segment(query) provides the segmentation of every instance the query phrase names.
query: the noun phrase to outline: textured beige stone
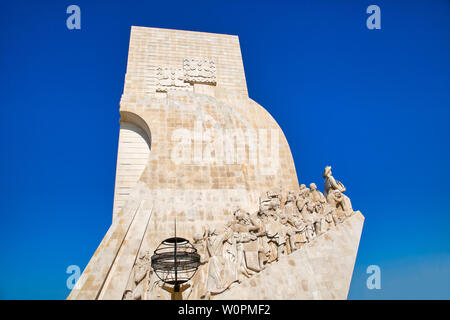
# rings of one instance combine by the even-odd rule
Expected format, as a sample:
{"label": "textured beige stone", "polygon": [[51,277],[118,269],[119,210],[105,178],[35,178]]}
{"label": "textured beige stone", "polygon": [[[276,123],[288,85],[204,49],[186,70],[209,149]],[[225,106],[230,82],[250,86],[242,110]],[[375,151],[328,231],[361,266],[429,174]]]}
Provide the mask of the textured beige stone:
{"label": "textured beige stone", "polygon": [[[233,208],[238,207],[244,211],[253,213],[259,210],[261,196],[268,190],[288,190],[295,194],[299,191],[297,175],[288,143],[280,127],[265,109],[248,97],[246,83],[238,36],[140,27],[131,27],[128,62],[123,94],[120,103],[121,116],[114,199],[113,222],[68,299],[122,299],[133,281],[137,263],[149,258],[138,259],[143,252],[153,252],[161,241],[173,235],[175,218],[177,222],[177,235],[190,240],[207,226],[222,234],[233,217]],[[282,285],[270,290],[261,283],[262,276],[270,284],[279,280],[284,269],[302,285],[293,289],[291,298],[346,298],[362,225],[362,216],[358,214],[350,217],[340,225],[289,255],[244,282],[213,298],[231,297],[239,299],[252,294],[246,290],[239,291],[238,287],[252,286],[262,289],[255,297],[273,299],[287,297]],[[154,292],[142,296],[163,299],[170,297],[156,285]],[[292,248],[292,244],[287,244],[278,236],[278,245],[284,245],[286,254]],[[314,231],[308,225],[308,237],[309,241]],[[257,255],[252,263],[258,264]],[[327,296],[325,287],[331,291]],[[155,285],[148,282],[145,287]],[[343,266],[341,271],[334,270]]]}
{"label": "textured beige stone", "polygon": [[356,212],[355,214],[327,232],[291,254],[282,257],[276,264],[272,264],[261,272],[224,292],[214,297],[214,299],[250,299],[254,300],[269,299],[347,299],[349,289],[360,238],[364,221],[364,218],[360,212]]}

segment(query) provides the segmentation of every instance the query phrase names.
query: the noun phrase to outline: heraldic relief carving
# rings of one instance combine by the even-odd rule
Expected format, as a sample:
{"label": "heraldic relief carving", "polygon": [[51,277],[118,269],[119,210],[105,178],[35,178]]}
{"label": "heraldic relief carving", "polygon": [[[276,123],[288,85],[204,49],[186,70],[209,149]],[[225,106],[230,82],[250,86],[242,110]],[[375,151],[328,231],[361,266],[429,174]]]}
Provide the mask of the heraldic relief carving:
{"label": "heraldic relief carving", "polygon": [[[194,235],[192,241],[193,245],[200,256],[200,266],[197,272],[191,280],[192,284],[185,294],[183,299],[210,299],[215,295],[219,294],[260,272],[270,265],[276,266],[277,261],[284,255],[288,255],[297,250],[301,250],[302,246],[313,241],[355,213],[352,208],[350,199],[344,194],[346,190],[343,184],[332,176],[331,167],[327,165],[323,174],[325,188],[324,193],[320,192],[314,183],[309,184],[309,188],[302,184],[298,192],[288,191],[283,204],[282,190],[270,190],[259,201],[259,210],[252,214],[234,207],[232,220],[225,225],[222,232],[206,225],[202,227],[203,232]],[[140,253],[131,273],[127,288],[123,294],[123,299],[137,300],[146,299],[164,299],[163,291],[164,284],[154,273],[150,265],[151,251]]]}

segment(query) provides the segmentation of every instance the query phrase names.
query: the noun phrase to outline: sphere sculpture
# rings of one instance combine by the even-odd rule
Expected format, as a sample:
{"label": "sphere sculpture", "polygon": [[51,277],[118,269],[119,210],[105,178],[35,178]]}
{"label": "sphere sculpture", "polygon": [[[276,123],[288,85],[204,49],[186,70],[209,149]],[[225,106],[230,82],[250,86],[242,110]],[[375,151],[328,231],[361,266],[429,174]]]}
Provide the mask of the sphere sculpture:
{"label": "sphere sculpture", "polygon": [[183,238],[177,237],[173,237],[165,240],[158,246],[151,258],[151,265],[158,278],[166,284],[172,285],[174,288],[164,288],[172,294],[172,299],[182,299],[181,293],[189,286],[181,286],[190,280],[197,270],[200,264],[200,256],[197,251],[189,241]]}

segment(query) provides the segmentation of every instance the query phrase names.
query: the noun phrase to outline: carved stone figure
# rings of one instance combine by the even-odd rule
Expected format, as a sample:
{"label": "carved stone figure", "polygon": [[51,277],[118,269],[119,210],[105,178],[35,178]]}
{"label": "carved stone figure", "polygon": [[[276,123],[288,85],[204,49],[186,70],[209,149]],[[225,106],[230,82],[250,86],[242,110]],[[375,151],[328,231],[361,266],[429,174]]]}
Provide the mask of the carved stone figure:
{"label": "carved stone figure", "polygon": [[298,248],[298,246],[307,242],[308,241],[306,235],[306,224],[303,220],[301,216],[297,215],[299,216],[292,216],[288,221],[292,226],[294,233],[295,233],[294,240],[295,247]]}
{"label": "carved stone figure", "polygon": [[312,225],[308,224],[307,226],[306,224],[306,237],[308,242],[310,242],[315,238],[315,234],[314,227]]}
{"label": "carved stone figure", "polygon": [[296,205],[296,199],[295,192],[291,190],[287,196],[283,211],[289,217],[293,216],[294,215],[298,215],[298,209]]}
{"label": "carved stone figure", "polygon": [[257,252],[258,264],[257,268],[252,267],[248,266],[253,270],[259,272],[265,268],[265,264],[268,260],[270,253],[270,248],[268,244],[267,231],[266,226],[268,222],[268,216],[270,200],[266,200],[260,199],[259,209],[255,217],[251,219],[252,224],[255,228],[254,233],[257,238]]}
{"label": "carved stone figure", "polygon": [[[345,216],[350,216],[353,212],[351,202],[349,198],[343,194],[346,190],[343,184],[332,176],[331,166],[326,166],[323,175],[325,179],[324,183],[325,187],[324,194],[328,202],[332,207],[337,209],[338,205],[343,211]],[[343,199],[341,202],[341,198]],[[338,191],[339,193],[335,192]]]}
{"label": "carved stone figure", "polygon": [[284,246],[286,240],[280,237],[280,224],[278,221],[278,205],[274,204],[272,200],[268,200],[269,204],[267,212],[267,218],[265,222],[266,232],[267,241],[269,249],[269,257],[268,262],[270,262],[278,260],[279,255],[278,251],[280,247]]}
{"label": "carved stone figure", "polygon": [[311,183],[310,186],[310,198],[312,202],[316,204],[319,203],[325,204],[326,203],[326,199],[324,195],[318,190],[317,191],[317,187],[315,183]]}
{"label": "carved stone figure", "polygon": [[341,192],[345,192],[347,190],[346,189],[343,184],[339,181],[335,180],[335,179],[332,175],[331,166],[326,166],[324,170],[323,177],[325,178],[324,185],[324,194],[327,199],[328,199],[329,192],[333,190],[337,190]]}
{"label": "carved stone figure", "polygon": [[309,192],[309,190],[306,186],[305,184],[301,184],[299,190],[299,194],[298,194],[299,196]]}
{"label": "carved stone figure", "polygon": [[252,241],[256,240],[256,236],[248,233],[234,233],[234,240],[236,247],[236,267],[238,279],[238,282],[241,282],[242,276],[248,278],[254,273],[247,267],[246,257],[246,253],[244,249],[244,243],[248,243]]}
{"label": "carved stone figure", "polygon": [[269,200],[268,208],[270,211],[270,215],[273,215],[278,214],[281,208],[281,193],[276,190],[271,190],[267,192],[267,200]]}
{"label": "carved stone figure", "polygon": [[335,222],[340,223],[344,220],[346,215],[345,213],[347,210],[344,195],[338,190],[333,190],[333,191],[329,193],[329,204],[331,205],[335,212]]}
{"label": "carved stone figure", "polygon": [[[197,291],[192,290],[188,296],[209,298],[226,290],[235,282],[239,283],[264,269],[268,263],[275,262],[284,254],[289,254],[305,243],[313,241],[319,235],[327,231],[330,226],[342,222],[348,214],[352,212],[350,201],[343,193],[345,189],[342,184],[332,177],[330,167],[326,167],[324,172],[326,191],[325,195],[318,190],[315,183],[311,183],[308,188],[303,183],[300,187],[297,198],[294,191],[289,191],[285,203],[281,207],[281,193],[273,190],[267,192],[259,201],[259,210],[253,216],[237,207],[232,210],[233,219],[226,224],[224,232],[219,235],[214,228],[210,228],[202,234],[195,234],[193,244],[200,255],[200,266],[192,281],[198,287]],[[133,297],[135,291],[125,291],[124,298]]]}
{"label": "carved stone figure", "polygon": [[316,235],[320,235],[328,230],[328,224],[325,213],[325,208],[326,204],[320,203],[315,203],[314,207],[315,223],[314,222],[315,231]]}
{"label": "carved stone figure", "polygon": [[251,256],[251,253],[246,251],[244,245],[257,240],[257,236],[250,232],[257,231],[258,228],[256,226],[252,225],[249,213],[247,212],[243,212],[238,208],[234,213],[235,222],[230,226],[233,231],[232,246],[234,249],[234,261],[236,265],[236,273],[239,283],[244,275],[244,277],[250,277],[251,274],[253,274],[252,270],[247,266],[252,263],[248,261]]}
{"label": "carved stone figure", "polygon": [[314,218],[314,230],[317,235],[323,233],[326,228],[327,224],[324,213],[324,208],[327,202],[325,197],[321,192],[317,190],[315,183],[310,183],[309,201],[310,199],[309,207],[312,207]]}
{"label": "carved stone figure", "polygon": [[298,211],[302,214],[306,212],[305,210],[306,210],[309,200],[309,190],[303,183],[300,187],[300,190],[297,197],[296,205],[298,209]]}
{"label": "carved stone figure", "polygon": [[147,285],[147,281],[144,281],[149,278],[151,268],[150,263],[150,254],[147,250],[140,253],[140,254],[133,268],[131,275],[131,280],[127,289],[124,293],[123,300],[142,300],[146,299]]}
{"label": "carved stone figure", "polygon": [[307,225],[313,225],[315,221],[315,217],[313,214],[315,209],[314,204],[311,200],[310,197],[310,193],[308,188],[304,192],[300,193],[297,202],[297,206],[304,221]]}
{"label": "carved stone figure", "polygon": [[206,245],[206,239],[207,231],[204,229],[202,234],[198,233],[193,236],[193,246],[197,251],[200,257],[200,264],[195,274],[191,280],[194,285],[190,287],[186,293],[186,299],[194,298],[200,298],[202,294],[206,292],[207,269],[208,255]]}
{"label": "carved stone figure", "polygon": [[280,216],[279,221],[281,225],[280,232],[280,237],[285,240],[284,241],[284,247],[278,250],[278,257],[279,257],[281,253],[287,253],[285,246],[287,240],[289,243],[290,251],[292,252],[296,250],[295,241],[295,233],[293,229],[289,223],[288,216],[284,213],[283,212]]}
{"label": "carved stone figure", "polygon": [[231,261],[223,256],[223,248],[224,244],[232,235],[232,230],[228,229],[221,235],[217,235],[215,228],[210,228],[208,232],[208,236],[206,241],[206,245],[209,256],[208,271],[205,299],[210,300],[211,295],[220,293],[227,289],[236,279],[234,272],[235,270]]}

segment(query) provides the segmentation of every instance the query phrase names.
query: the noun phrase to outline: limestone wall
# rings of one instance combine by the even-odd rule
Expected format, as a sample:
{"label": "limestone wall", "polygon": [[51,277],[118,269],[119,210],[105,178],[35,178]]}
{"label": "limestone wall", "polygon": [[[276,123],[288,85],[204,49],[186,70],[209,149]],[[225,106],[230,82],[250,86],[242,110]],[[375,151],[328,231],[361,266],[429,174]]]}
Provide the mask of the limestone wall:
{"label": "limestone wall", "polygon": [[[248,97],[238,37],[234,36],[151,28],[133,27],[131,31],[128,63],[123,95],[120,104],[121,120],[114,201],[113,223],[87,266],[68,299],[121,299],[125,290],[130,284],[133,267],[140,252],[147,251],[153,252],[161,241],[173,235],[175,218],[177,222],[177,235],[189,239],[205,225],[221,228],[230,220],[233,209],[237,206],[251,213],[257,211],[260,195],[270,189],[287,191],[298,189],[297,173],[287,140],[277,123],[265,109]],[[349,239],[348,230],[325,236],[317,245],[319,249],[314,251],[314,244],[279,263],[282,267],[270,281],[278,281],[281,272],[289,272],[296,264],[296,271],[289,277],[294,277],[304,292],[296,291],[293,296],[305,298],[345,298],[348,287],[360,232],[361,218],[352,217],[354,233]],[[265,271],[246,285],[261,288],[260,294],[250,296],[254,298],[281,298],[287,295],[271,291],[260,279]],[[345,262],[345,277],[338,281],[339,271],[329,269],[310,279],[311,268],[339,268]],[[220,297],[246,298],[233,288]],[[335,296],[326,295],[327,286],[340,286]],[[334,245],[342,247],[334,254],[331,249]]]}

